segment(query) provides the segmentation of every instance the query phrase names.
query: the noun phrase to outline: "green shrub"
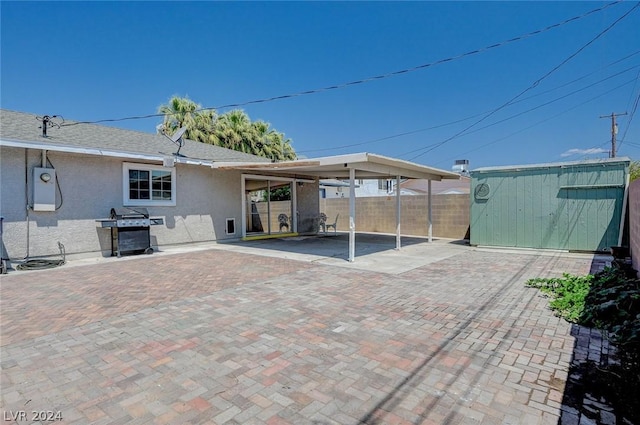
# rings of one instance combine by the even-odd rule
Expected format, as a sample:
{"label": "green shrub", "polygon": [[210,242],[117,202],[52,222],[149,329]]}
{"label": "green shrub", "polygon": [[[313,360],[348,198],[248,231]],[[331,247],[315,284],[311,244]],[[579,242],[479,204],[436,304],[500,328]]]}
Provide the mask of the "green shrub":
{"label": "green shrub", "polygon": [[640,350],[640,281],[632,268],[617,265],[613,267],[608,267],[595,275],[577,276],[564,273],[561,278],[541,278],[531,279],[526,282],[527,286],[537,288],[550,297],[550,308],[559,316],[570,322],[607,331],[611,340],[621,347],[626,347],[634,351]]}
{"label": "green shrub", "polygon": [[590,289],[593,279],[593,275],[577,276],[564,273],[561,278],[539,278],[531,279],[526,282],[526,286],[537,288],[553,299],[550,302],[550,308],[554,311],[556,315],[572,323],[578,323],[583,314],[585,306],[585,299]]}
{"label": "green shrub", "polygon": [[[640,282],[635,271],[628,266],[614,262],[613,267],[606,268],[593,276],[589,275],[583,277],[565,274],[560,278],[544,278],[532,279],[526,282],[527,286],[538,288],[551,298],[550,307],[558,315],[570,322],[606,331],[609,338],[617,348],[618,364],[601,365],[590,362],[572,366],[574,372],[582,376],[585,393],[600,396],[613,403],[619,419],[626,418],[622,422],[640,424],[640,404],[636,402],[640,397]],[[582,404],[582,395],[574,407],[580,408]]]}
{"label": "green shrub", "polygon": [[585,310],[580,320],[580,324],[605,330],[613,341],[621,347],[629,348],[635,351],[640,349],[640,281],[632,269],[625,267],[611,267],[595,275],[591,290],[585,298]]}

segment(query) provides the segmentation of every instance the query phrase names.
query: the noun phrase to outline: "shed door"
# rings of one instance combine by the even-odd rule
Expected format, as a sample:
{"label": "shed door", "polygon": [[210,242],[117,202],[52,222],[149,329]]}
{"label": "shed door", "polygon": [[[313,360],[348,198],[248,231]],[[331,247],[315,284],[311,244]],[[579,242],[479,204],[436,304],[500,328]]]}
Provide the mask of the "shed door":
{"label": "shed door", "polygon": [[560,197],[566,201],[566,219],[563,224],[558,226],[559,240],[561,248],[572,250],[601,251],[617,245],[620,220],[621,216],[621,207],[619,201],[623,196],[623,189],[618,187],[589,187],[585,188],[569,188],[561,189]]}

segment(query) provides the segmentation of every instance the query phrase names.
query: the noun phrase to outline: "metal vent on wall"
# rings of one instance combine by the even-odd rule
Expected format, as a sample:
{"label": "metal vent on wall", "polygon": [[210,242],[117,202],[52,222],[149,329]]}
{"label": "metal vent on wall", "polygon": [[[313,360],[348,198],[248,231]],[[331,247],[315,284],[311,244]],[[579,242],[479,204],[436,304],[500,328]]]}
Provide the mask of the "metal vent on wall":
{"label": "metal vent on wall", "polygon": [[474,195],[475,199],[482,200],[486,200],[489,198],[490,192],[490,186],[486,183],[479,183],[475,188]]}

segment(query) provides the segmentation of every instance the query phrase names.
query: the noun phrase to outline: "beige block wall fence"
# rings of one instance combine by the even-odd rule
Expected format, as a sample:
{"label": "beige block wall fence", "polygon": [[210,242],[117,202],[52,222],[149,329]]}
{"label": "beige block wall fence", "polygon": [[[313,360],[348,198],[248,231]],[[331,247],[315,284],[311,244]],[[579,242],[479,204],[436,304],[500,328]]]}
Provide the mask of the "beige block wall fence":
{"label": "beige block wall fence", "polygon": [[[432,195],[432,231],[434,237],[458,239],[463,239],[467,236],[470,220],[470,199],[468,194],[454,195]],[[394,195],[386,197],[370,197],[356,198],[356,231],[367,232],[396,233],[396,199]],[[428,236],[428,201],[426,195],[401,196],[401,233],[405,235]],[[328,222],[332,223],[338,213],[337,231],[349,231],[349,199],[345,198],[320,199],[320,211],[325,213],[328,218]]]}
{"label": "beige block wall fence", "polygon": [[[460,239],[468,238],[469,218],[469,194],[462,195],[433,195],[432,202],[433,237]],[[387,197],[368,197],[356,198],[356,230],[363,232],[396,233],[396,218],[395,213],[396,199],[394,195]],[[428,236],[428,209],[427,196],[401,196],[401,231],[402,235]],[[349,198],[331,198],[329,199],[320,199],[320,212],[324,212],[328,217],[327,221],[332,224],[338,214],[337,231],[349,231]],[[279,232],[279,227],[277,218],[280,213],[290,214],[290,201],[285,201],[271,202],[271,226],[272,232]],[[266,202],[257,202],[257,207],[262,223],[267,224],[267,207]],[[299,233],[306,233],[301,228]]]}
{"label": "beige block wall fence", "polygon": [[630,184],[629,191],[629,226],[630,250],[634,269],[638,271],[638,275],[640,278],[640,178]]}

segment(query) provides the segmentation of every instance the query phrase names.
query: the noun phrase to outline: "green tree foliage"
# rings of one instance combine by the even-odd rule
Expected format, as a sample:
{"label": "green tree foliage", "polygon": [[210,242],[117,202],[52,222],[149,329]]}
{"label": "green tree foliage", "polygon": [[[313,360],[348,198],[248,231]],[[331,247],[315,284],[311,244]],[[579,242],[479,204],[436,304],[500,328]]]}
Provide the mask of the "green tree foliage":
{"label": "green tree foliage", "polygon": [[174,96],[169,101],[167,105],[162,105],[159,109],[159,113],[166,114],[160,131],[170,135],[183,126],[187,126],[186,138],[197,141],[211,144],[251,154],[268,158],[273,161],[292,160],[297,158],[290,140],[281,133],[272,128],[269,123],[261,120],[253,122],[245,112],[238,109],[219,115],[213,110],[202,110],[201,106],[186,98]]}
{"label": "green tree foliage", "polygon": [[[291,200],[291,189],[289,185],[272,189],[271,188],[270,195],[270,201],[286,201]],[[267,200],[267,194],[270,192],[264,191],[262,196],[262,200],[266,202]]]}
{"label": "green tree foliage", "polygon": [[630,181],[633,181],[637,179],[640,179],[640,161],[632,161],[630,165]]}
{"label": "green tree foliage", "polygon": [[181,98],[174,95],[166,105],[162,105],[159,109],[159,113],[165,114],[162,125],[158,127],[158,132],[166,134],[170,136],[182,127],[187,127],[184,137],[191,140],[217,145],[219,145],[219,141],[215,138],[214,127],[217,115],[214,110],[203,110],[201,106],[187,98]]}
{"label": "green tree foliage", "polygon": [[285,138],[284,134],[277,131],[271,128],[269,123],[260,120],[252,123],[252,130],[255,140],[257,140],[256,152],[261,152],[254,154],[277,160],[293,160],[297,157],[291,143],[291,139]]}

